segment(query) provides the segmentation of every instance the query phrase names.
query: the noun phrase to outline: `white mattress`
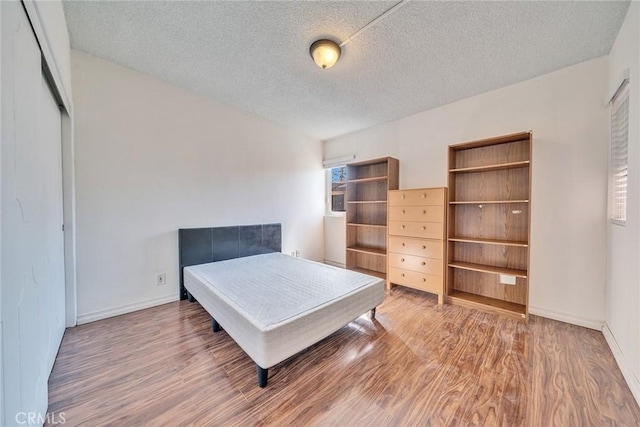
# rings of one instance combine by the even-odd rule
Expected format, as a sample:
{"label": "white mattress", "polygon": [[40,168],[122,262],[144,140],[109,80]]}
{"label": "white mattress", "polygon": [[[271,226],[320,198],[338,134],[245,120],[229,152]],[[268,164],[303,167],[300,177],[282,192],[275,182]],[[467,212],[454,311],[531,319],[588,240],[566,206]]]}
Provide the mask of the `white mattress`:
{"label": "white mattress", "polygon": [[380,304],[384,299],[385,287],[382,279],[278,253],[272,253],[188,267],[184,268],[184,286],[222,327],[259,366],[266,369],[280,362],[324,338],[364,313]]}

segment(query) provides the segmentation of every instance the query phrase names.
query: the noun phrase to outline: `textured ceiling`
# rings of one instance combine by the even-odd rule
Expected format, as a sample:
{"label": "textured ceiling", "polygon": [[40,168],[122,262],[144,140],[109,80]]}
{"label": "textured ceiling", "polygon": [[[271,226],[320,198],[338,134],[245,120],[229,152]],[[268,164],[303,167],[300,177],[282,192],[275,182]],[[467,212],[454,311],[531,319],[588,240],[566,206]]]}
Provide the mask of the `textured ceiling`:
{"label": "textured ceiling", "polygon": [[308,48],[318,38],[329,37],[340,43],[397,2],[378,1],[285,1],[140,2],[84,1],[65,2],[64,7],[73,48],[154,76],[212,99],[285,125],[319,139],[325,139],[386,122],[527,79],[609,53],[630,2],[533,1],[489,2],[438,2],[413,0],[348,42],[336,67],[323,71],[311,61]]}

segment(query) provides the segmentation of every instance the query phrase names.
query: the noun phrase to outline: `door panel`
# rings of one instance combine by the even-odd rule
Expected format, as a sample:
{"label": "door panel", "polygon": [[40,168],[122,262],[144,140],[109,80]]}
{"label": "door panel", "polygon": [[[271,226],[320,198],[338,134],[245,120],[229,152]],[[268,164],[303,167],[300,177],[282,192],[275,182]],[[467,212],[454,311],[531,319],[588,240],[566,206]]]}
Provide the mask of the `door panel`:
{"label": "door panel", "polygon": [[2,393],[4,401],[2,425],[16,425],[16,413],[33,412],[45,416],[47,408],[47,381],[64,329],[64,254],[62,226],[62,196],[60,111],[42,75],[40,50],[21,2],[1,2],[2,81],[2,135],[0,176],[2,211],[0,218],[1,234],[0,298],[2,322]]}
{"label": "door panel", "polygon": [[39,100],[38,129],[37,139],[39,148],[44,157],[41,165],[42,205],[43,209],[42,224],[42,246],[44,261],[42,265],[43,275],[41,290],[43,298],[40,299],[40,308],[39,312],[44,314],[42,321],[44,334],[42,342],[43,346],[42,354],[46,356],[46,367],[45,378],[49,377],[65,327],[65,289],[63,225],[62,185],[61,118],[60,111],[49,88],[47,81],[41,75],[41,87]]}

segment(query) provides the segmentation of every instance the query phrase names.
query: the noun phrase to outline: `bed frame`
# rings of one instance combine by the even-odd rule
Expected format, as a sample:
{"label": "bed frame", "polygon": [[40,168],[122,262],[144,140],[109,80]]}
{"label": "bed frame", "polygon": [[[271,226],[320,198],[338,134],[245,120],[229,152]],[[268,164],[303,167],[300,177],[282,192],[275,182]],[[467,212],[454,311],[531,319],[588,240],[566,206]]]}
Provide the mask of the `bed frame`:
{"label": "bed frame", "polygon": [[281,251],[281,224],[264,224],[258,225],[179,229],[179,261],[180,283],[180,300],[188,299],[192,300],[184,286],[184,267],[201,264]]}
{"label": "bed frame", "polygon": [[[281,252],[281,224],[255,225],[205,228],[179,229],[179,255],[180,277],[180,299],[187,299],[192,302],[197,301],[187,290],[184,285],[184,268],[191,266],[208,263],[276,252]],[[261,387],[266,387],[268,379],[268,368],[263,368],[256,363],[258,384]],[[212,329],[214,333],[221,330],[220,324],[211,315]],[[374,307],[368,307],[371,311],[371,319],[375,320],[375,303]]]}
{"label": "bed frame", "polygon": [[[191,303],[196,300],[187,292],[184,286],[184,267],[201,264],[281,251],[281,224],[263,224],[255,225],[200,228],[179,229],[179,246],[180,300],[188,299]],[[258,383],[262,388],[267,385],[268,370],[257,366]],[[212,316],[211,319],[213,333],[221,330],[220,326]]]}

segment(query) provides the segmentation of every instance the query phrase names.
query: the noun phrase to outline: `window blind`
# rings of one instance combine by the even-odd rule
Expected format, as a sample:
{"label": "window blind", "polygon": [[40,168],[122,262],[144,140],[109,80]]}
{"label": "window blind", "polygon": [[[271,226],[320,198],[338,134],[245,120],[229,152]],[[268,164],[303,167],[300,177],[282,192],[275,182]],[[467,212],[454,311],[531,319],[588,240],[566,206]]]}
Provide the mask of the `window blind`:
{"label": "window blind", "polygon": [[612,99],[611,104],[610,167],[610,218],[612,222],[621,223],[626,223],[627,197],[628,157],[628,130],[629,108],[629,87],[628,80],[625,80]]}
{"label": "window blind", "polygon": [[345,156],[337,158],[323,160],[323,168],[328,169],[330,169],[336,167],[343,166],[355,159],[355,155],[348,155],[350,156]]}

